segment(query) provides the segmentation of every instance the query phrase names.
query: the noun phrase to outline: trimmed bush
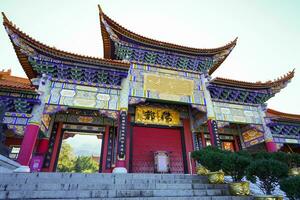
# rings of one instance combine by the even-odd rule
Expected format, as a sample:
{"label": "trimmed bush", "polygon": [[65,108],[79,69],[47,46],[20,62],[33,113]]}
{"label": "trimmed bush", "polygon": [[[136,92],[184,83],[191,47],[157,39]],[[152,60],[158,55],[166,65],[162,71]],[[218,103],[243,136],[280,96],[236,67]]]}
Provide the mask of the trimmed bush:
{"label": "trimmed bush", "polygon": [[300,167],[300,154],[296,153],[292,153],[288,156],[290,156],[289,165],[290,168],[296,167]]}
{"label": "trimmed bush", "polygon": [[222,166],[222,162],[224,159],[225,152],[219,149],[212,147],[207,147],[198,151],[194,151],[192,154],[192,158],[199,162],[202,165],[209,170],[213,172],[216,171],[221,170]]}
{"label": "trimmed bush", "polygon": [[254,160],[267,159],[272,159],[272,153],[267,152],[263,151],[259,152],[252,154],[252,156]]}
{"label": "trimmed bush", "polygon": [[259,160],[256,160],[250,163],[249,167],[248,167],[246,172],[247,176],[247,179],[253,183],[257,183],[257,177],[260,181],[258,185],[261,190],[267,195],[271,195],[274,190],[279,183],[280,179],[287,177],[288,173],[288,166],[284,163],[271,159],[263,159]]}
{"label": "trimmed bush", "polygon": [[292,200],[295,200],[300,199],[300,176],[296,176],[292,177],[289,177],[280,181],[280,189],[285,192],[288,198]]}
{"label": "trimmed bush", "polygon": [[226,174],[231,176],[234,182],[241,182],[242,178],[245,176],[246,176],[246,169],[250,163],[251,162],[250,158],[240,155],[236,153],[231,153],[223,157],[223,159],[221,167],[224,170],[225,174]]}

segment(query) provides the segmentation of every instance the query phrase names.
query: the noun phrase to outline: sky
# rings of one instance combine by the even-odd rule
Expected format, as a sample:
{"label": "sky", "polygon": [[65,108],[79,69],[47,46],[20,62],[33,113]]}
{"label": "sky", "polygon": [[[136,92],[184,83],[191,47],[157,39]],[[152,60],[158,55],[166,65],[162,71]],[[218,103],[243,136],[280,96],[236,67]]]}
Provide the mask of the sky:
{"label": "sky", "polygon": [[[296,69],[295,77],[287,87],[268,101],[268,107],[279,111],[300,114],[300,11],[300,0],[180,0],[128,0],[124,1],[116,0],[30,0],[23,1],[17,0],[0,0],[0,11],[4,12],[21,30],[37,40],[60,49],[79,54],[100,57],[104,57],[97,4],[101,5],[103,11],[111,18],[128,29],[134,32],[150,38],[186,46],[200,48],[213,48],[223,46],[238,37],[237,45],[221,66],[214,72],[212,76],[252,82],[272,80],[281,76],[291,70]],[[16,56],[12,46],[3,26],[0,29],[0,69],[12,69],[13,75],[26,77]]]}

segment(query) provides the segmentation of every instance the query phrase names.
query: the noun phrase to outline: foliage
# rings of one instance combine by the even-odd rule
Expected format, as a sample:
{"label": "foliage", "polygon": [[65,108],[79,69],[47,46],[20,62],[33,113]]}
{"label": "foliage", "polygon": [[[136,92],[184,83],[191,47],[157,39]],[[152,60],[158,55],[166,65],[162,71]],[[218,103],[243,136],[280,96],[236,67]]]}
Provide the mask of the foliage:
{"label": "foliage", "polygon": [[294,177],[289,177],[280,181],[280,189],[285,192],[288,198],[292,200],[295,200],[300,199],[300,176],[292,176]]}
{"label": "foliage", "polygon": [[251,161],[249,157],[243,156],[236,153],[231,153],[223,157],[223,159],[221,167],[224,170],[225,174],[230,175],[232,178],[234,182],[241,182],[242,178],[246,175],[246,168],[247,168]]}
{"label": "foliage", "polygon": [[272,159],[272,153],[267,152],[263,151],[259,152],[257,152],[253,154],[252,155],[252,156],[254,160],[267,159]]}
{"label": "foliage", "polygon": [[300,154],[298,153],[291,153],[290,156],[289,162],[289,166],[290,168],[295,167],[300,167]]}
{"label": "foliage", "polygon": [[200,150],[192,152],[192,157],[196,160],[202,165],[206,168],[211,171],[216,171],[221,170],[222,166],[221,165],[225,155],[227,152],[226,153],[223,151],[219,149],[212,147],[207,147]]}
{"label": "foliage", "polygon": [[78,156],[75,162],[74,168],[74,172],[89,173],[93,173],[97,172],[99,167],[97,162],[94,160],[89,156]]}
{"label": "foliage", "polygon": [[248,151],[244,150],[241,150],[235,153],[239,154],[238,155],[251,159],[253,158],[252,154]]}
{"label": "foliage", "polygon": [[76,159],[74,152],[73,154],[73,150],[71,146],[71,145],[65,142],[63,142],[62,145],[58,161],[57,167],[57,171],[62,172],[72,172],[74,168],[74,162]]}
{"label": "foliage", "polygon": [[290,158],[290,154],[289,154],[282,152],[276,152],[269,154],[271,155],[271,159],[273,159],[287,164],[289,162]]}
{"label": "foliage", "polygon": [[288,166],[284,163],[271,159],[259,159],[261,160],[256,160],[252,161],[248,167],[246,172],[247,176],[247,179],[251,181],[252,183],[256,183],[258,178],[260,182],[259,182],[258,186],[265,194],[270,195],[274,191],[275,187],[279,184],[279,180],[283,178],[287,177],[288,171]]}
{"label": "foliage", "polygon": [[97,172],[99,168],[99,164],[95,161],[89,156],[80,156],[76,157],[70,144],[63,142],[62,145],[61,150],[58,161],[57,170],[57,171],[62,172],[75,172],[88,173],[92,173]]}

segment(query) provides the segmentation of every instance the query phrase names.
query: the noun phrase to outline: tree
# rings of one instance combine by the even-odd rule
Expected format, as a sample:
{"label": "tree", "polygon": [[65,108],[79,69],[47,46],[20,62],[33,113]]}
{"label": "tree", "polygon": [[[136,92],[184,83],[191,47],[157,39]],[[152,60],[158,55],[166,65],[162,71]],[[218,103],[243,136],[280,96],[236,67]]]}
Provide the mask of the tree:
{"label": "tree", "polygon": [[58,161],[57,170],[57,171],[62,172],[73,172],[74,170],[74,166],[76,159],[75,155],[71,146],[71,145],[65,142],[63,142],[62,145]]}
{"label": "tree", "polygon": [[74,169],[75,172],[89,173],[93,173],[97,172],[99,168],[99,164],[89,156],[78,156],[75,162]]}
{"label": "tree", "polygon": [[230,153],[223,157],[223,160],[221,166],[225,173],[226,174],[231,176],[234,182],[241,182],[242,178],[246,175],[246,169],[250,163],[251,161],[248,157],[240,155],[236,153]]}
{"label": "tree", "polygon": [[286,164],[276,160],[270,159],[261,159],[259,160],[252,161],[248,168],[246,173],[247,175],[247,179],[251,181],[252,183],[256,183],[258,178],[260,182],[259,182],[258,186],[265,194],[269,195],[273,194],[272,193],[278,185],[280,180],[288,176],[288,167]]}
{"label": "tree", "polygon": [[292,200],[299,200],[300,198],[300,177],[298,176],[291,176],[293,177],[289,177],[280,181],[280,189],[285,192],[288,198]]}

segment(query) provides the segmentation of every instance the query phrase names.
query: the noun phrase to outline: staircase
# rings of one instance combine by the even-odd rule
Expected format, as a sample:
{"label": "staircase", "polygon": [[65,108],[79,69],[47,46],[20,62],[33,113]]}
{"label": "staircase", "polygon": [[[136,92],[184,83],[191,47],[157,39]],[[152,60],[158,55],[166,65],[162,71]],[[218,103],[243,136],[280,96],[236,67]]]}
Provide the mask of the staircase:
{"label": "staircase", "polygon": [[205,200],[248,200],[253,199],[250,197],[237,197],[229,196],[228,189],[226,184],[209,184],[206,176],[167,174],[162,175],[158,174],[90,174],[68,173],[2,173],[0,176],[0,199],[98,199],[117,200],[121,199],[132,200],[192,200],[196,199]]}

